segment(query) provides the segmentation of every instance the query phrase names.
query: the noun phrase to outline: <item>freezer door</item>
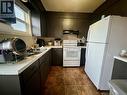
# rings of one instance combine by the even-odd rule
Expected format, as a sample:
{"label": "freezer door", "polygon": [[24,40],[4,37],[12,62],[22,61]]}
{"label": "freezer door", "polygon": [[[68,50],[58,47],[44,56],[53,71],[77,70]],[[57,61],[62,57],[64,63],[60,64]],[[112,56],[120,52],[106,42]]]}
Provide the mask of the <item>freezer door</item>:
{"label": "freezer door", "polygon": [[93,43],[89,43],[87,44],[86,53],[86,60],[85,67],[85,71],[88,76],[97,88],[98,90],[99,88],[99,83],[100,79],[101,75],[100,77],[102,70],[103,59],[104,57],[106,44],[101,44]]}
{"label": "freezer door", "polygon": [[108,18],[105,18],[91,25],[89,28],[87,39],[88,42],[92,42],[103,43],[108,43],[108,39],[109,33],[110,32],[109,29],[109,22],[110,24],[109,20],[110,22],[110,17],[106,17]]}

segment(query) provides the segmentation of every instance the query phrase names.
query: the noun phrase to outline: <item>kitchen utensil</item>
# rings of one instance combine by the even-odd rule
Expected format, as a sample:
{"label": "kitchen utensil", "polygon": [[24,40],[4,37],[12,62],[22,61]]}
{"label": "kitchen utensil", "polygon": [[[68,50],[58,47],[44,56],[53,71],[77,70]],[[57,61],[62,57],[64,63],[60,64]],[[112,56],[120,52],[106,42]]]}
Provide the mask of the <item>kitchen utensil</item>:
{"label": "kitchen utensil", "polygon": [[48,41],[48,46],[52,46],[53,44],[53,42],[52,41]]}
{"label": "kitchen utensil", "polygon": [[61,39],[60,38],[56,38],[54,41],[54,45],[56,46],[60,46],[61,44]]}
{"label": "kitchen utensil", "polygon": [[1,42],[0,43],[0,50],[9,50],[18,55],[22,55],[26,50],[26,46],[25,42],[21,39],[17,38],[9,38],[11,39],[4,40]]}
{"label": "kitchen utensil", "polygon": [[42,39],[37,39],[37,42],[35,43],[39,44],[39,47],[44,46],[45,46],[45,41]]}

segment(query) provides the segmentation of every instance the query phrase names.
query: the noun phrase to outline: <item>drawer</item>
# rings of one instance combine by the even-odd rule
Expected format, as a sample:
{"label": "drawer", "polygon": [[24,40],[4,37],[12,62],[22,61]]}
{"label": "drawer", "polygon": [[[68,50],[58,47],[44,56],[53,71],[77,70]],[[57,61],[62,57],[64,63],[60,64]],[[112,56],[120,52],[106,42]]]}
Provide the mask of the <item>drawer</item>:
{"label": "drawer", "polygon": [[70,67],[73,66],[71,67],[76,66],[80,66],[80,60],[78,61],[63,61],[63,66],[66,67]]}

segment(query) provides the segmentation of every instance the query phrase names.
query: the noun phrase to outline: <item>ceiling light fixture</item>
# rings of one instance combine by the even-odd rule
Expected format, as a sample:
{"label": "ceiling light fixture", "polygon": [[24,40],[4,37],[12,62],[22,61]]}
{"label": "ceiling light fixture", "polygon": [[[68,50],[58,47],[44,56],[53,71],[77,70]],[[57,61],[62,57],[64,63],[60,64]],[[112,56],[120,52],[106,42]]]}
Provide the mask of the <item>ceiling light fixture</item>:
{"label": "ceiling light fixture", "polygon": [[29,1],[27,0],[21,0],[21,1],[26,3],[27,2]]}

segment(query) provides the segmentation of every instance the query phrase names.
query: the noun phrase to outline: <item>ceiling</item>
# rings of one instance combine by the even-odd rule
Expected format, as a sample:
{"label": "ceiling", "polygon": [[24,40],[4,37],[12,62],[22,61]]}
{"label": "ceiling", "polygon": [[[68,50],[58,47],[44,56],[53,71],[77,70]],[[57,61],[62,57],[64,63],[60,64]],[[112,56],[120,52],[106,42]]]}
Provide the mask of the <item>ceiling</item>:
{"label": "ceiling", "polygon": [[44,5],[44,6],[47,12],[48,11],[63,12],[78,12],[87,13],[91,13],[95,10],[102,4],[107,0],[41,0],[43,5]]}

